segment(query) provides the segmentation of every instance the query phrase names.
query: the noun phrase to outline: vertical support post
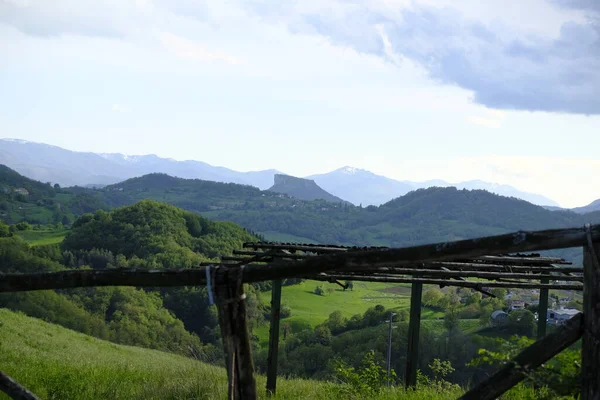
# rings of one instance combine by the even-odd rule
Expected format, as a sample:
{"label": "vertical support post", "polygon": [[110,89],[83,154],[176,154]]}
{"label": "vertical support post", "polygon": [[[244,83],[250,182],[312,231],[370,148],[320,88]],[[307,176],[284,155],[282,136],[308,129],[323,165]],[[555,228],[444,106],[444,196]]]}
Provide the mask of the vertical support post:
{"label": "vertical support post", "polygon": [[280,331],[280,308],[281,304],[282,280],[276,280],[272,282],[271,311],[270,331],[269,342],[269,346],[267,362],[267,379],[266,388],[268,396],[274,396],[276,392],[276,386],[278,363],[279,335]]}
{"label": "vertical support post", "polygon": [[588,227],[588,245],[584,247],[584,277],[583,308],[584,328],[582,340],[582,357],[581,380],[582,385],[581,396],[581,400],[595,400],[600,398],[600,261],[598,257],[600,254],[600,243],[592,243],[591,235]]}
{"label": "vertical support post", "polygon": [[392,326],[393,321],[393,317],[395,313],[390,312],[389,323],[388,341],[387,354],[387,372],[388,386],[390,386],[391,382],[391,348],[392,336],[393,324]]}
{"label": "vertical support post", "polygon": [[216,271],[217,275],[215,280],[217,303],[219,308],[220,322],[226,359],[226,365],[228,377],[228,400],[248,399],[253,400],[257,399],[256,386],[254,375],[254,368],[250,343],[250,338],[246,321],[246,313],[245,294],[243,289],[242,278],[243,267],[221,267]]}
{"label": "vertical support post", "polygon": [[[546,335],[547,325],[548,298],[549,294],[549,290],[546,288],[541,288],[540,291],[538,313],[538,317],[537,336],[538,340]],[[542,284],[546,284],[550,282],[546,279],[541,281]]]}
{"label": "vertical support post", "polygon": [[410,317],[408,335],[409,335],[408,342],[405,381],[406,388],[412,387],[413,389],[416,385],[417,371],[418,353],[420,328],[422,289],[422,283],[413,283],[411,290]]}

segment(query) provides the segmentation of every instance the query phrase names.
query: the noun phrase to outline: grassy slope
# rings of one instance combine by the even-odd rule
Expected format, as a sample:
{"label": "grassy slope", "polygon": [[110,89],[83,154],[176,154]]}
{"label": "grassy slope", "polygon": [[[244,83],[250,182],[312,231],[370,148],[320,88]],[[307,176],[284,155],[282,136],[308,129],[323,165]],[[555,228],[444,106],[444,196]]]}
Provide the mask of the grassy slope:
{"label": "grassy slope", "polygon": [[[97,339],[0,308],[0,368],[43,399],[221,399],[226,397],[226,377],[224,369],[198,362],[194,360],[158,351],[118,345]],[[339,386],[329,383],[304,380],[279,379],[277,399],[326,399],[337,398]],[[405,399],[453,399],[458,397],[458,392],[443,398],[427,391],[405,394],[399,389],[384,393],[377,399],[391,399],[401,397]],[[258,375],[257,384],[263,399],[264,377]],[[0,399],[8,399],[1,392]]]}
{"label": "grassy slope", "polygon": [[[410,286],[408,285],[368,282],[355,282],[353,290],[343,291],[338,285],[324,282],[310,281],[305,281],[301,284],[282,287],[282,304],[286,304],[292,309],[292,316],[283,320],[290,323],[293,330],[297,331],[307,326],[315,326],[325,321],[332,312],[340,310],[347,319],[355,314],[362,314],[369,308],[379,304],[387,308],[399,310],[404,309],[408,311],[410,306]],[[253,332],[260,338],[262,344],[266,344],[268,340],[269,325],[265,325],[258,328]],[[436,319],[444,315],[424,308],[422,314],[422,319]],[[334,291],[323,296],[316,295],[313,291],[317,285],[321,285],[326,290],[331,287]],[[271,292],[261,292],[261,299],[266,304],[270,304]]]}
{"label": "grassy slope", "polygon": [[64,239],[66,234],[67,234],[68,230],[44,229],[36,230],[23,231],[16,233],[23,239],[32,246],[44,245],[61,243]]}

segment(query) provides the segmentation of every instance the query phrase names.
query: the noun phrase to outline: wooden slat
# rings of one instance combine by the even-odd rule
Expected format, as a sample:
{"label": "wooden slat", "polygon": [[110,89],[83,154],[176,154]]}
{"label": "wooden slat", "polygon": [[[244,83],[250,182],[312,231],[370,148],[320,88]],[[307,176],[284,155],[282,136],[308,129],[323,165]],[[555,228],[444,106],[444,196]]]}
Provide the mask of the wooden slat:
{"label": "wooden slat", "polygon": [[[509,363],[493,375],[470,390],[461,397],[460,400],[492,400],[496,399],[525,378],[524,370],[532,370],[538,367],[566,348],[573,344],[582,336],[583,330],[583,314],[579,313],[540,340],[531,345],[520,353]],[[599,397],[593,397],[595,400]]]}
{"label": "wooden slat", "polygon": [[503,282],[489,281],[457,281],[446,279],[422,278],[406,278],[395,276],[378,276],[372,275],[368,276],[341,274],[336,274],[324,273],[319,275],[301,276],[301,278],[312,280],[332,282],[335,280],[347,280],[373,282],[400,283],[417,283],[461,287],[465,287],[475,289],[485,287],[494,288],[492,287],[510,288],[533,289],[546,288],[558,290],[570,290],[583,291],[583,285],[577,284],[558,284],[524,283]]}

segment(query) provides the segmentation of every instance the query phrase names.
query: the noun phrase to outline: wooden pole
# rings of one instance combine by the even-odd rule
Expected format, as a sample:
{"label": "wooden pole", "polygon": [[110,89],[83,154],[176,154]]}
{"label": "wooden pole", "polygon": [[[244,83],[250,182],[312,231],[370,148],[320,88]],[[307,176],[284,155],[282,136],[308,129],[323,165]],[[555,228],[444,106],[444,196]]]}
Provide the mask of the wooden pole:
{"label": "wooden pole", "polygon": [[0,390],[6,394],[11,398],[17,400],[39,400],[39,398],[31,392],[2,371],[0,371]]}
{"label": "wooden pole", "polygon": [[266,385],[267,395],[272,396],[276,395],[276,386],[278,363],[278,357],[280,325],[280,308],[281,304],[282,280],[276,280],[272,282],[271,311],[270,331],[269,342],[269,346],[267,362],[267,381]]}
{"label": "wooden pole", "polygon": [[507,391],[525,378],[527,370],[535,369],[554,356],[577,341],[581,336],[583,332],[583,314],[579,313],[567,321],[564,325],[560,326],[542,339],[536,342],[522,351],[510,362],[493,375],[470,390],[458,400],[495,400]]}
{"label": "wooden pole", "polygon": [[422,289],[422,283],[413,283],[411,290],[410,317],[409,322],[407,355],[405,377],[405,388],[413,387],[412,388],[416,387],[417,370],[420,327],[421,311]]}
{"label": "wooden pole", "polygon": [[594,243],[590,235],[587,246],[584,247],[584,288],[583,297],[584,319],[584,330],[582,344],[582,360],[581,379],[582,385],[581,396],[581,400],[595,400],[600,399],[600,261],[598,257],[600,254],[600,243]]}
{"label": "wooden pole", "polygon": [[[538,321],[537,338],[540,339],[546,335],[547,323],[548,299],[549,292],[548,288],[541,288],[540,291],[539,303],[538,312]],[[547,284],[549,280],[541,280],[541,284]]]}
{"label": "wooden pole", "polygon": [[228,400],[248,399],[253,400],[257,399],[256,384],[254,376],[254,370],[250,340],[247,324],[245,297],[242,280],[243,266],[239,267],[219,268],[216,272],[215,281],[217,300],[217,306],[221,308],[220,322],[224,348],[226,356],[226,363],[228,378]]}

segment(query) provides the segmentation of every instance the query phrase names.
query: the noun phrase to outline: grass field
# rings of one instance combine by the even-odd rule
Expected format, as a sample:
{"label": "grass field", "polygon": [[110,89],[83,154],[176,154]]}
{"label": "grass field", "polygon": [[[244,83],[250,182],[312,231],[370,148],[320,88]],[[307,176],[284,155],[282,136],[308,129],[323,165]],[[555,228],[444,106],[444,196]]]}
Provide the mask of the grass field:
{"label": "grass field", "polygon": [[36,230],[22,231],[18,232],[18,235],[31,245],[34,246],[42,245],[55,244],[62,242],[67,234],[68,230],[59,230],[43,229],[41,230]]}
{"label": "grass field", "polygon": [[[344,316],[348,318],[356,314],[363,314],[368,308],[381,304],[387,309],[402,310],[408,311],[410,306],[410,285],[368,282],[354,282],[354,289],[345,291],[338,285],[329,283],[313,281],[305,281],[297,285],[286,286],[282,287],[282,304],[286,304],[291,308],[292,316],[283,320],[290,323],[293,333],[308,327],[313,327],[325,321],[332,312],[340,310]],[[269,325],[263,325],[253,331],[260,339],[261,345],[265,345],[268,341]],[[423,308],[422,319],[437,319],[443,317],[443,312],[436,312]],[[261,299],[266,304],[270,304],[271,291],[261,293]],[[314,295],[314,290],[320,284],[326,291],[325,296]],[[327,289],[334,289],[329,293]]]}
{"label": "grass field", "polygon": [[[97,339],[0,308],[0,369],[22,384],[42,399],[226,399],[226,376],[225,369],[182,357],[158,351],[119,345]],[[339,386],[332,383],[279,378],[278,382],[277,399],[328,399],[339,398]],[[384,400],[401,398],[406,400],[427,399],[455,399],[460,394],[455,392],[441,396],[428,390],[406,393],[401,389],[391,389],[374,398]],[[265,398],[264,390],[265,380],[264,376],[257,376],[257,385],[260,398]],[[0,392],[0,400],[9,399]]]}

